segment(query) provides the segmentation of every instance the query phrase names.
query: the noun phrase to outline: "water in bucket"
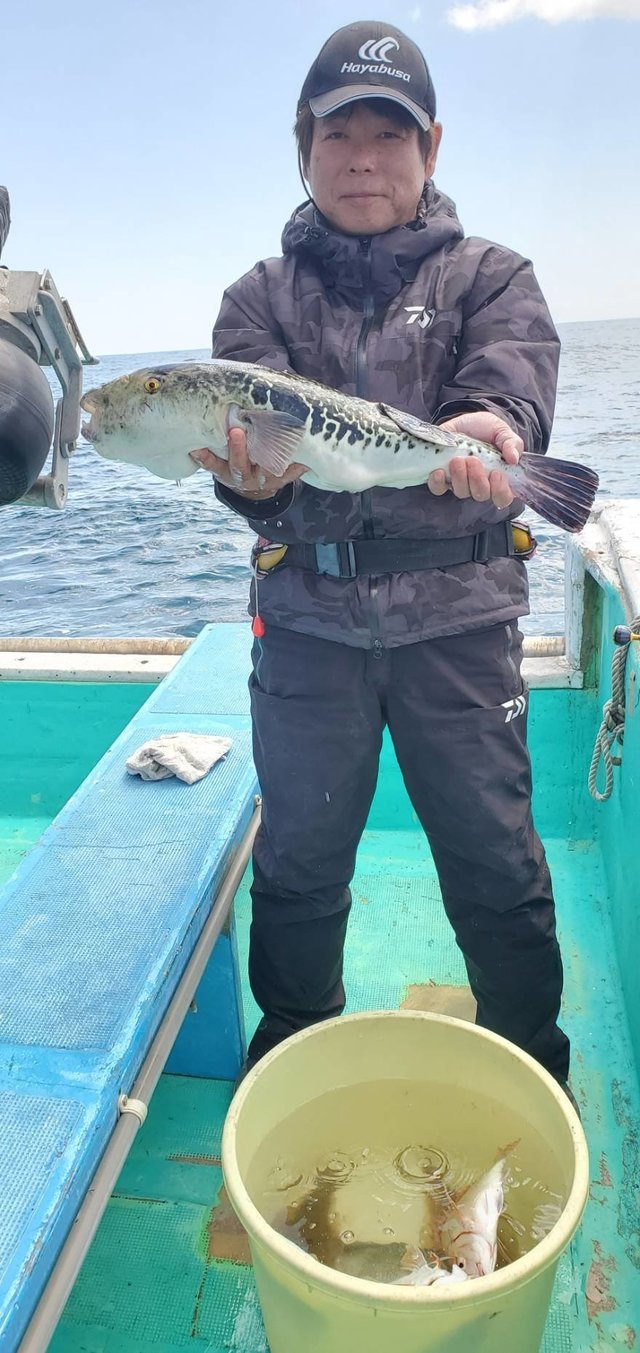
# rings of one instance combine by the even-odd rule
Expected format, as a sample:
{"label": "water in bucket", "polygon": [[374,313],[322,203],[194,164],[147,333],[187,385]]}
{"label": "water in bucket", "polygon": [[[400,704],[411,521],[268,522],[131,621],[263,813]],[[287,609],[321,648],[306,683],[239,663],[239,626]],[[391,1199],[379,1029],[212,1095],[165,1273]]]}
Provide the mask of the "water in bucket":
{"label": "water in bucket", "polygon": [[552,1228],[566,1201],[558,1168],[542,1139],[523,1118],[509,1114],[509,1142],[504,1142],[505,1109],[477,1092],[413,1081],[389,1080],[338,1088],[305,1103],[266,1137],[254,1160],[248,1186],[257,1208],[272,1226],[322,1263],[353,1277],[388,1283],[421,1280],[418,1266],[423,1256],[451,1272],[455,1256],[446,1222],[457,1202],[498,1160],[504,1158],[504,1209],[498,1225],[497,1267],[504,1266],[533,1248]]}

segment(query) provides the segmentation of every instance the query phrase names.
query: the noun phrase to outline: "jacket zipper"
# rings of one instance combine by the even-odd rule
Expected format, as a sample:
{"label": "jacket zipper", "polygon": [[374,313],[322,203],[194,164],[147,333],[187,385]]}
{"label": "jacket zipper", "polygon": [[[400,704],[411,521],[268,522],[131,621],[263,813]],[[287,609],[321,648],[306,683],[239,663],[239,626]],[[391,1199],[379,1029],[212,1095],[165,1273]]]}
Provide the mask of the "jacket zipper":
{"label": "jacket zipper", "polygon": [[[356,396],[367,399],[369,396],[369,378],[365,360],[367,340],[372,327],[375,309],[375,299],[373,293],[366,293],[363,303],[363,319],[356,345]],[[370,581],[371,629],[373,639],[373,656],[380,660],[383,655],[383,646],[380,634],[380,626],[377,603],[378,584]],[[374,529],[371,490],[365,490],[360,495],[364,534],[365,539],[373,539],[375,535]],[[370,267],[370,258],[371,242],[370,238],[362,238],[359,243],[360,252],[365,256]]]}
{"label": "jacket zipper", "polygon": [[[375,303],[373,295],[367,295],[364,300],[364,316],[357,342],[356,351],[356,396],[365,399],[369,399],[369,379],[365,361],[366,349],[366,344],[373,322]],[[375,534],[374,529],[371,490],[367,490],[360,493],[365,538],[373,539]]]}

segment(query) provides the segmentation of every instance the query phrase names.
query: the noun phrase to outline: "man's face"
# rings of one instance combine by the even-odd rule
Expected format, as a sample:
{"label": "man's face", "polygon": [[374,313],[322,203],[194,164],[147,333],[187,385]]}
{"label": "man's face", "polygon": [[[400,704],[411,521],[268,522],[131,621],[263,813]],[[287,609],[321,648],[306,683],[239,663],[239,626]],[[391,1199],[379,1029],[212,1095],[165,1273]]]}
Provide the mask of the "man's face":
{"label": "man's face", "polygon": [[372,110],[365,99],[346,107],[331,115],[315,120],[307,175],[315,203],[332,224],[345,233],[361,235],[379,234],[414,219],[425,182],[433,174],[441,132],[440,124],[434,124],[431,132],[432,148],[425,159],[420,148],[418,124],[412,119],[409,126],[400,125],[394,117],[392,103],[388,114]]}

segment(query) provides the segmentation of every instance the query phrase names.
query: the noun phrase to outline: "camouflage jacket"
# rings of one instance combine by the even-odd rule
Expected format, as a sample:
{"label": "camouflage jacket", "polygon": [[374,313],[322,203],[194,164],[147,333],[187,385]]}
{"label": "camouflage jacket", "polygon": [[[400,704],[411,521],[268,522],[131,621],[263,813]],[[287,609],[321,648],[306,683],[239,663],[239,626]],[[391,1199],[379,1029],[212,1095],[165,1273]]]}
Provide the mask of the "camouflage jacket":
{"label": "camouflage jacket", "polygon": [[[336,232],[310,202],[296,211],[283,232],[283,256],[262,261],[226,291],[213,334],[213,356],[290,370],[346,392],[390,404],[428,421],[438,422],[468,410],[493,409],[520,433],[528,450],[547,450],[554,407],[559,341],[529,262],[513,252],[479,238],[465,238],[452,201],[428,184],[415,222],[369,239]],[[526,567],[521,561],[503,557],[488,562],[344,580],[284,566],[260,582],[260,612],[265,622],[361,647],[393,646],[505,622],[528,611]],[[430,494],[427,486],[371,490],[357,494],[324,492],[300,481],[258,505],[217,484],[218,498],[246,518],[256,533],[276,541],[327,543],[360,538],[407,537],[413,540],[471,535],[519,512],[521,503],[504,512],[489,504]]]}

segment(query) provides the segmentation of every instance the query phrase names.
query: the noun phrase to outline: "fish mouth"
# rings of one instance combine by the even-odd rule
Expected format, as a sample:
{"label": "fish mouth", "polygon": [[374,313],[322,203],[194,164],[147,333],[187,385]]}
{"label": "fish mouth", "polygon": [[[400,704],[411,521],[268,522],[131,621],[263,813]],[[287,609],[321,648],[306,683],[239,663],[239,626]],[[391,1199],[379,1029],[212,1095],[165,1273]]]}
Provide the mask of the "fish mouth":
{"label": "fish mouth", "polygon": [[81,424],[81,434],[86,441],[93,442],[95,435],[95,430],[93,427],[93,416],[96,412],[96,406],[94,402],[91,398],[93,391],[87,391],[80,400],[80,406],[83,411],[89,414],[89,421]]}

